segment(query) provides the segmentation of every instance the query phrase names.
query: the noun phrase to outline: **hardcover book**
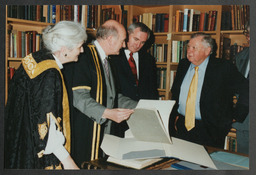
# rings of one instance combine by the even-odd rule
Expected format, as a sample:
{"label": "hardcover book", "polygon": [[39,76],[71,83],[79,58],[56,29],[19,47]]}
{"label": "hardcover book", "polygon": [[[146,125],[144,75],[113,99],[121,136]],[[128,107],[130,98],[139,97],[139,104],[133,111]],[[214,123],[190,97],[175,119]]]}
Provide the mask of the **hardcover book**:
{"label": "hardcover book", "polygon": [[108,155],[117,159],[122,160],[150,159],[155,158],[170,157],[179,159],[194,163],[215,169],[216,167],[209,155],[205,149],[202,145],[197,144],[173,137],[170,137],[168,128],[169,120],[169,115],[176,101],[168,100],[140,100],[135,110],[135,111],[127,121],[129,127],[132,134],[132,137],[125,136],[125,138],[120,138],[109,134],[105,134],[101,146],[102,150]]}

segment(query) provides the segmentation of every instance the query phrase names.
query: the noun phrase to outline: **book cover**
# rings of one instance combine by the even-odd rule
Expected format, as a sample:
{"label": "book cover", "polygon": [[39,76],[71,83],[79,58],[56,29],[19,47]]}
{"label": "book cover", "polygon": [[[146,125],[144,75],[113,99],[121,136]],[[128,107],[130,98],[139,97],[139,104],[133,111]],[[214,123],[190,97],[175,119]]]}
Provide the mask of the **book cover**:
{"label": "book cover", "polygon": [[115,158],[122,159],[146,159],[150,158],[171,157],[184,160],[190,162],[205,166],[216,169],[216,167],[213,162],[209,155],[205,149],[202,145],[197,144],[173,137],[170,137],[168,126],[169,122],[169,116],[174,105],[176,101],[168,100],[140,100],[134,112],[131,116],[127,121],[129,127],[132,134],[132,137],[125,136],[125,138],[120,138],[109,134],[105,134],[101,145],[101,149],[108,155]]}
{"label": "book cover", "polygon": [[205,19],[205,13],[201,13],[200,15],[199,24],[199,31],[204,31]]}
{"label": "book cover", "polygon": [[184,10],[184,15],[183,19],[184,17],[183,22],[183,32],[187,32],[188,31],[187,28],[188,14],[188,10],[186,7]]}
{"label": "book cover", "polygon": [[54,23],[55,25],[56,21],[56,5],[52,5],[52,23]]}
{"label": "book cover", "polygon": [[176,10],[176,15],[175,22],[176,20],[175,28],[175,32],[179,32],[180,30],[180,22],[181,14],[181,10]]}
{"label": "book cover", "polygon": [[190,11],[189,20],[189,30],[187,31],[192,32],[193,21],[194,9],[190,9],[189,13]]}
{"label": "book cover", "polygon": [[172,42],[172,62],[176,63],[177,61],[177,45],[178,41],[174,40]]}
{"label": "book cover", "polygon": [[199,26],[200,14],[194,14],[193,17],[193,22],[192,31],[198,31],[199,30]]}
{"label": "book cover", "polygon": [[163,32],[168,32],[169,24],[169,14],[163,14],[164,18],[164,23],[163,21],[164,25]]}
{"label": "book cover", "polygon": [[211,23],[210,27],[210,31],[214,31],[216,26],[217,12],[215,9],[214,11],[212,11]]}
{"label": "book cover", "polygon": [[158,14],[156,14],[156,19],[155,32],[161,32],[161,14],[156,13]]}

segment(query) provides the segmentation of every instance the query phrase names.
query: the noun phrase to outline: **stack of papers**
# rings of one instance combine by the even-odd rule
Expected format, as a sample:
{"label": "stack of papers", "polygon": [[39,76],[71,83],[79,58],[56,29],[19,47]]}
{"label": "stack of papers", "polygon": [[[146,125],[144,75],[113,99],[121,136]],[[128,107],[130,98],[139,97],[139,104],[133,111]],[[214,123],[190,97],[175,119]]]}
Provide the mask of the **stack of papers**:
{"label": "stack of papers", "polygon": [[121,138],[111,135],[105,134],[101,147],[104,152],[111,157],[121,160],[125,160],[148,159],[166,157],[170,157],[179,159],[205,166],[210,168],[217,169],[211,158],[205,149],[202,145],[197,144],[180,139],[172,137],[170,138],[168,131],[169,116],[174,105],[176,101],[166,100],[140,100],[134,112],[127,122],[132,133],[133,137],[127,138]]}

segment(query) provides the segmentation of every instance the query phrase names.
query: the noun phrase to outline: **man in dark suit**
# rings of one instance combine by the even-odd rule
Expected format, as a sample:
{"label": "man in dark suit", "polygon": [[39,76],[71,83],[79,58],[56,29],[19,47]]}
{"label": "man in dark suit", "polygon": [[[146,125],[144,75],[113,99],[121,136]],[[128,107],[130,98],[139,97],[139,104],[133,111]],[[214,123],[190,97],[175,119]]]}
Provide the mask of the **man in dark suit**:
{"label": "man in dark suit", "polygon": [[[202,33],[196,33],[192,35],[187,47],[187,58],[181,60],[178,66],[176,77],[172,89],[172,99],[177,101],[171,113],[169,127],[170,131],[170,135],[176,137],[199,144],[222,148],[224,147],[225,138],[231,127],[233,118],[237,121],[243,121],[248,113],[249,107],[248,101],[249,95],[249,85],[247,80],[238,71],[236,67],[226,60],[220,59],[216,59],[212,53],[215,45],[215,42],[210,35]],[[239,93],[239,99],[235,108],[233,110],[233,96],[235,93]],[[191,90],[193,89],[191,84],[197,80],[197,84],[194,96]],[[195,104],[190,103],[192,96],[194,97],[193,102]],[[188,123],[192,123],[190,127]]]}
{"label": "man in dark suit", "polygon": [[[236,130],[237,146],[237,151],[242,153],[249,154],[249,123],[250,119],[249,114],[244,121],[242,123],[238,122],[233,123],[232,127],[233,126]],[[249,54],[249,47],[245,47],[244,49],[235,56],[236,64],[236,65],[238,69],[244,76],[246,78],[249,80],[250,63]],[[245,29],[244,34],[247,40],[248,44],[250,44],[250,27],[249,22],[246,26],[246,31]],[[239,97],[240,96],[236,97],[239,98]]]}
{"label": "man in dark suit", "polygon": [[[108,55],[119,54],[120,47],[125,47],[126,32],[124,27],[121,24],[114,20],[108,20],[98,28],[95,41],[91,44],[84,46],[84,53],[80,55],[79,61],[74,65],[72,81],[73,81],[73,104],[74,108],[71,120],[72,124],[72,135],[73,139],[71,152],[76,163],[83,168],[83,163],[86,161],[93,160],[103,156],[103,154],[99,147],[101,143],[104,133],[108,133],[115,134],[115,126],[124,120],[128,119],[133,111],[132,109],[136,107],[137,102],[123,95],[117,91],[115,81],[108,60]],[[125,108],[131,108],[129,109],[123,109]]]}
{"label": "man in dark suit", "polygon": [[[139,22],[131,24],[128,28],[128,37],[127,48],[121,50],[119,55],[114,56],[111,58],[111,62],[117,72],[118,77],[122,94],[134,100],[145,99],[158,99],[157,82],[156,66],[155,62],[155,58],[148,53],[144,50],[142,48],[146,42],[150,37],[150,29],[144,24]],[[131,65],[131,59],[134,59],[135,65]],[[136,67],[135,74],[135,76],[133,70],[132,66]]]}

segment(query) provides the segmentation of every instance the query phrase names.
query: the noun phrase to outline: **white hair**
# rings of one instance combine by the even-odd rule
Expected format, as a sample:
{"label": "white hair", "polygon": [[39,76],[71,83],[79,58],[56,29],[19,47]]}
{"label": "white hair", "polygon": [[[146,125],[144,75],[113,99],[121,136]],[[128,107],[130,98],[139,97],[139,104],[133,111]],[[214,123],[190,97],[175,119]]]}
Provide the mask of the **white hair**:
{"label": "white hair", "polygon": [[85,28],[83,25],[77,22],[69,21],[61,21],[59,22],[53,26],[49,26],[44,29],[42,33],[42,37],[44,45],[47,49],[53,53],[60,50],[62,46],[66,46],[67,48],[71,50],[75,48],[79,44],[86,41],[87,40],[87,36]]}

